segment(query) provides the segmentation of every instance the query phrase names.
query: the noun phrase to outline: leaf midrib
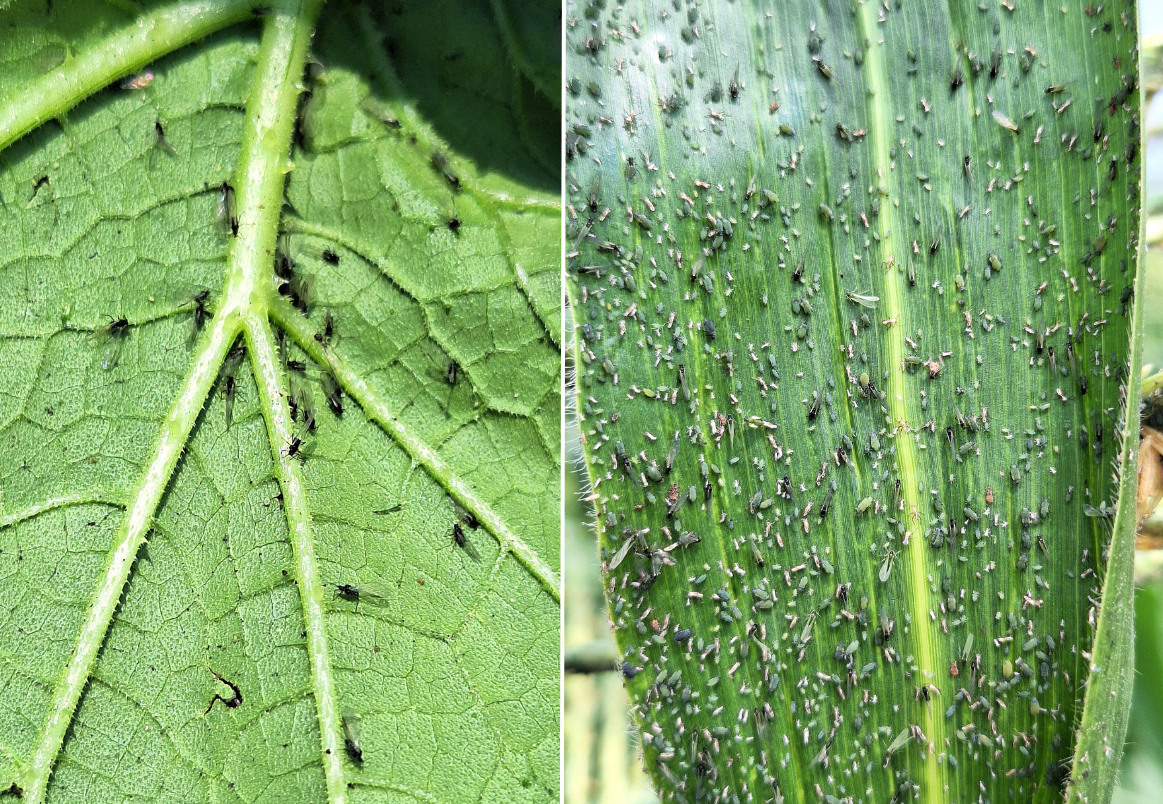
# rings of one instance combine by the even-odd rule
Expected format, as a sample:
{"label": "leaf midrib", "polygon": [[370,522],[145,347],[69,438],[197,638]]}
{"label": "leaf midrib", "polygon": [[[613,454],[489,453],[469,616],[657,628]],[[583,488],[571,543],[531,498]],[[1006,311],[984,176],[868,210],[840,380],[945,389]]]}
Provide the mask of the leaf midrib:
{"label": "leaf midrib", "polygon": [[[900,480],[905,511],[893,513],[914,526],[909,528],[913,541],[908,549],[910,610],[919,624],[911,630],[916,635],[917,657],[924,685],[937,674],[937,659],[925,615],[932,607],[927,581],[926,556],[918,528],[920,512],[924,510],[918,497],[919,477],[915,447],[907,429],[908,416],[905,387],[903,309],[901,302],[901,273],[896,264],[898,256],[892,226],[895,205],[886,198],[876,218],[886,259],[885,282],[888,318],[896,322],[884,328],[891,355],[889,393],[889,409],[893,418],[892,433],[900,468]],[[889,86],[881,56],[884,41],[876,37],[876,9],[873,4],[863,3],[858,18],[862,24],[867,43],[866,65],[869,82],[867,104],[872,115],[870,130],[879,178],[886,182],[891,170],[890,148],[886,138],[891,129],[887,104]],[[932,707],[926,707],[924,732],[929,744],[922,748],[928,785],[923,786],[929,795],[940,796],[947,787],[943,767],[937,764],[937,750],[929,750],[930,745],[942,745],[946,739],[943,721],[935,717]]]}
{"label": "leaf midrib", "polygon": [[[56,688],[44,732],[23,780],[26,802],[38,804],[45,798],[48,782],[68,728],[122,594],[140,546],[144,542],[161,499],[228,352],[241,332],[246,334],[251,362],[260,390],[295,553],[297,579],[303,606],[321,739],[322,757],[330,804],[342,804],[346,799],[338,709],[328,657],[322,607],[322,588],[312,549],[313,536],[298,467],[277,446],[289,439],[288,412],[270,342],[265,303],[272,293],[269,265],[277,232],[295,108],[300,90],[299,81],[321,0],[311,0],[268,13],[244,132],[242,156],[235,182],[239,231],[228,252],[226,288],[217,311],[202,337],[190,372],[167,419],[152,459],[137,488],[69,665]],[[114,58],[105,71],[126,70]],[[144,53],[133,51],[123,56],[140,62]],[[0,143],[25,133],[15,127]],[[151,51],[145,63],[160,55]],[[170,40],[175,47],[186,42]],[[80,97],[64,98],[75,103]]]}

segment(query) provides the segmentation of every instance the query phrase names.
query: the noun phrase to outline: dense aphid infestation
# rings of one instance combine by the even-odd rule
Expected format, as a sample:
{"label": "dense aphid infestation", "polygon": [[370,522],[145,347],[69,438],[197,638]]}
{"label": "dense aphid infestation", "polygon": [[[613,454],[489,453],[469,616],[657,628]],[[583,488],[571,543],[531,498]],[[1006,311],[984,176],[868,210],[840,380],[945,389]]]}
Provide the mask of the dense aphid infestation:
{"label": "dense aphid infestation", "polygon": [[[667,800],[698,802],[1058,801],[1068,789],[1117,502],[1139,226],[1139,102],[1134,4],[865,2],[818,7],[668,0],[630,6],[594,0],[567,4],[567,272],[575,319],[577,413],[585,447],[608,600],[647,766]],[[1111,755],[1080,757],[1081,774]]]}
{"label": "dense aphid infestation", "polygon": [[436,5],[298,2],[29,3],[2,3],[0,96],[0,614],[0,802],[261,800],[337,804],[399,796],[442,804],[558,801],[559,769],[561,299],[558,107],[536,82],[558,88],[560,15],[528,19],[510,33],[507,8],[457,0]]}

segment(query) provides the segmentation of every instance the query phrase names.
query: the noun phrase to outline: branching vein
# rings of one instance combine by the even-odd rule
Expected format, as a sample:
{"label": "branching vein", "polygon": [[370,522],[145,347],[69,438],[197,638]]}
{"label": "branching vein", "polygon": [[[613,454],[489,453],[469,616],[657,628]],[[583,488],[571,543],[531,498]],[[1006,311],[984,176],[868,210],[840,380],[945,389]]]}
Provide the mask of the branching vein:
{"label": "branching vein", "polygon": [[512,551],[526,567],[543,585],[556,601],[561,600],[557,576],[535,550],[514,533],[508,525],[440,456],[436,451],[413,433],[392,412],[372,387],[330,348],[325,347],[315,340],[313,330],[307,321],[283,301],[274,301],[270,309],[271,318],[315,361],[328,369],[345,392],[349,394],[371,419],[381,426],[407,453],[430,473],[460,505],[475,515],[496,538],[504,551]]}

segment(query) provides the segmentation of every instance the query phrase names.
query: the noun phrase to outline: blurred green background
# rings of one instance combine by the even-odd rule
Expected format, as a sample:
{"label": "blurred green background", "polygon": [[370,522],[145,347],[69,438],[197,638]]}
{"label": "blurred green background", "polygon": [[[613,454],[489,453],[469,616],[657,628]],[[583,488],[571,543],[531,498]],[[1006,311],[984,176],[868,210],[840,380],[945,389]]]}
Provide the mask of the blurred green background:
{"label": "blurred green background", "polygon": [[[644,804],[658,801],[642,769],[637,739],[628,714],[628,701],[617,672],[580,673],[567,671],[565,686],[565,804]],[[1136,566],[1136,678],[1127,743],[1115,804],[1160,804],[1163,800],[1163,625],[1163,550],[1138,554]],[[586,660],[612,652],[612,637],[603,600],[594,533],[587,525],[588,511],[582,496],[583,476],[576,427],[571,421],[566,427],[567,456],[571,459],[566,478],[565,545],[566,601],[564,634],[567,665],[585,664]],[[1149,102],[1144,126],[1146,162],[1147,236],[1150,249],[1145,260],[1147,290],[1143,301],[1147,318],[1143,362],[1158,371],[1163,365],[1163,91]],[[1141,25],[1148,62],[1151,66],[1142,79],[1149,95],[1163,85],[1163,1],[1141,0]]]}

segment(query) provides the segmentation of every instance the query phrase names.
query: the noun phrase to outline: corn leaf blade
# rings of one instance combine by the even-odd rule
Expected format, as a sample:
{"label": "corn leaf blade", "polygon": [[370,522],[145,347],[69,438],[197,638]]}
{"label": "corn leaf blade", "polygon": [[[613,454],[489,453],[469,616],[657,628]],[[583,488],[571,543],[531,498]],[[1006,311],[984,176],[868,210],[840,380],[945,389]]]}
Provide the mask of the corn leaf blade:
{"label": "corn leaf blade", "polygon": [[567,15],[568,276],[576,327],[577,399],[615,629],[648,767],[663,794],[682,801],[943,801],[955,793],[1000,800],[1107,800],[1129,708],[1130,549],[1134,472],[1120,472],[1136,442],[1138,407],[1123,395],[1128,378],[1139,376],[1135,312],[1139,219],[1139,97],[1134,5],[959,4],[855,4],[841,11],[793,3],[766,10],[747,4],[570,4]]}

